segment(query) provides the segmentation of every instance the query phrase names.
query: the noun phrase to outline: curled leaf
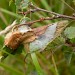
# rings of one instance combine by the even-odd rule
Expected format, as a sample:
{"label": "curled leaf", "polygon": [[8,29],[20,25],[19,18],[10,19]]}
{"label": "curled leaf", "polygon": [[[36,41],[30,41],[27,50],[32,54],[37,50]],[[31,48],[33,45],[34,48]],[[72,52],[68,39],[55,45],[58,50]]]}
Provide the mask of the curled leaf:
{"label": "curled leaf", "polygon": [[69,21],[59,21],[61,22],[57,22],[49,25],[48,26],[44,33],[39,36],[38,39],[37,39],[34,41],[30,43],[30,50],[33,51],[41,49],[44,49],[49,43],[50,42],[55,38],[55,35],[56,37],[58,33],[60,35],[63,29],[67,26],[68,22]]}
{"label": "curled leaf", "polygon": [[51,26],[48,26],[48,27],[45,32],[45,33],[39,36],[38,39],[37,39],[31,43],[30,44],[30,50],[36,50],[41,49],[52,39],[53,39],[56,29],[57,23],[53,23],[55,24]]}

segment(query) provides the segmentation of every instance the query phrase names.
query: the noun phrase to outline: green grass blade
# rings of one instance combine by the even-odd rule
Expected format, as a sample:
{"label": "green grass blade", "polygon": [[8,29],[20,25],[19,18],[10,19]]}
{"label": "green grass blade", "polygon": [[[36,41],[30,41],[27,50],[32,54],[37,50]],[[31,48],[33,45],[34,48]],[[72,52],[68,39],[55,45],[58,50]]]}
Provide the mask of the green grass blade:
{"label": "green grass blade", "polygon": [[17,18],[23,18],[21,16],[15,13],[14,13],[2,8],[0,8],[0,11],[4,13],[8,14]]}
{"label": "green grass blade", "polygon": [[55,12],[62,14],[64,13],[64,3],[58,0],[56,1],[55,2],[55,9],[54,7]]}
{"label": "green grass blade", "polygon": [[5,64],[0,62],[0,66],[4,68],[5,70],[9,71],[13,74],[14,73],[16,75],[25,75],[23,73],[19,71],[14,68],[12,68]]}
{"label": "green grass blade", "polygon": [[46,0],[40,0],[44,8],[48,10],[52,10],[51,9]]}
{"label": "green grass blade", "polygon": [[37,57],[35,53],[32,53],[31,56],[36,69],[38,73],[38,75],[45,75],[38,62]]}
{"label": "green grass blade", "polygon": [[59,13],[62,14],[64,13],[64,4],[65,3],[61,2],[59,10]]}

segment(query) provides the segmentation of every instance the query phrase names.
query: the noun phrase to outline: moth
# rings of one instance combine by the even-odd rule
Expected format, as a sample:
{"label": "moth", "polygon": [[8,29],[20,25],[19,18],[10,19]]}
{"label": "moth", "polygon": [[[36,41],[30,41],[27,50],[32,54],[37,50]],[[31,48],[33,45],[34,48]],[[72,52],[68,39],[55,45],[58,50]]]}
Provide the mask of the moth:
{"label": "moth", "polygon": [[[31,36],[35,36],[35,35],[31,29],[30,27],[26,26],[22,26],[19,28],[15,28],[14,31],[9,32],[6,36],[5,39],[4,44],[8,47],[14,50],[15,49],[20,45],[20,43],[24,42],[23,41]],[[26,43],[28,42],[27,40]]]}
{"label": "moth", "polygon": [[43,34],[48,26],[45,26],[32,29],[27,25],[22,25],[24,26],[20,26],[14,27],[14,30],[8,33],[5,38],[4,44],[11,49],[14,49],[12,50],[17,49],[18,46],[22,43],[27,44],[25,43],[29,43],[33,41],[38,38],[39,35]]}

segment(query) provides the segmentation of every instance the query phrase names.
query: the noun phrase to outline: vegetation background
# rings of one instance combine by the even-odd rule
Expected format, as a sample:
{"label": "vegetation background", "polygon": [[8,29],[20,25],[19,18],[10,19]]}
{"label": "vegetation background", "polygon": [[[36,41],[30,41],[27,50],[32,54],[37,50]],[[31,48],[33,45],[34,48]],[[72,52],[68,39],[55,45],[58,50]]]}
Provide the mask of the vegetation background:
{"label": "vegetation background", "polygon": [[[67,47],[64,43],[64,39],[63,37],[60,37],[56,38],[53,42],[48,45],[47,50],[41,53],[36,53],[37,58],[40,65],[36,65],[38,64],[36,61],[34,65],[32,59],[30,56],[30,54],[27,58],[27,62],[25,64],[24,59],[26,52],[23,48],[20,48],[16,54],[12,54],[8,53],[9,56],[5,59],[4,60],[3,62],[0,62],[0,75],[43,75],[44,72],[46,73],[45,75],[71,75],[75,75],[75,58],[74,49],[72,47],[68,46]],[[75,1],[73,0],[30,0],[33,4],[41,8],[51,11],[53,11],[60,14],[71,15],[74,13],[75,13],[75,4],[74,6]],[[3,30],[4,29],[9,25],[16,19],[20,18],[20,14],[19,16],[15,14],[17,13],[16,6],[14,2],[14,0],[0,0],[0,30]],[[45,12],[37,12],[33,14],[32,13],[31,17],[29,15],[27,16],[31,18],[31,21],[32,20],[36,20],[42,17],[47,17],[51,15]],[[53,20],[49,21],[49,20],[43,22],[37,23],[34,24],[34,27],[37,27],[52,23],[57,22],[61,20],[64,20],[62,19],[55,19],[57,20]],[[2,49],[3,45],[4,38],[3,37],[5,36],[0,36],[0,50]],[[70,20],[70,22],[68,26],[68,27],[73,26],[71,27],[75,27],[75,22],[72,20]],[[72,40],[74,43],[72,44],[75,44],[75,38],[74,40]],[[31,8],[29,7],[26,9],[28,10]],[[23,49],[21,53],[20,50],[20,49]],[[36,60],[37,61],[35,56],[34,60]],[[17,0],[18,3],[19,0]],[[73,36],[75,34],[74,32]],[[37,66],[37,68],[34,67]],[[38,71],[39,73],[36,72]],[[70,36],[72,36],[71,34]]]}

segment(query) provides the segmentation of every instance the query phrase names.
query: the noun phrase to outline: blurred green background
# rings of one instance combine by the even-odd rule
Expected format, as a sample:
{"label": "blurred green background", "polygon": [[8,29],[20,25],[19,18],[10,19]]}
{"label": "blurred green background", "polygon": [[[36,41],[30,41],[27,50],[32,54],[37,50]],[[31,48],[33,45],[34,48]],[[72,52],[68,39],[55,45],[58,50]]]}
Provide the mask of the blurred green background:
{"label": "blurred green background", "polygon": [[[75,56],[74,52],[72,56],[72,48],[70,47],[65,46],[63,41],[64,41],[64,38],[60,37],[56,39],[54,40],[56,41],[54,41],[50,44],[49,45],[47,48],[47,50],[42,53],[38,53],[38,52],[36,53],[38,60],[39,63],[41,67],[41,69],[43,69],[47,75],[75,75]],[[27,57],[27,61],[25,63],[24,61],[24,57],[26,53],[24,49],[23,49],[21,54],[17,53],[15,55],[9,54],[9,56],[2,62],[0,62],[0,75],[38,75],[38,74],[33,63],[31,58],[30,55]],[[75,14],[75,8],[74,1],[72,0],[30,0],[33,4],[39,7],[50,11],[54,11],[54,12],[62,14],[69,15],[71,16],[74,12]],[[4,29],[14,21],[15,19],[19,19],[21,15],[17,16],[16,13],[16,6],[14,2],[10,2],[12,3],[9,5],[10,1],[15,1],[13,0],[0,0],[0,30],[3,30]],[[37,12],[32,14],[30,15],[32,16],[28,15],[28,17],[32,19],[30,20],[35,20],[41,18],[41,17],[45,17],[52,16],[52,15],[45,12]],[[35,22],[34,27],[38,27],[44,25],[56,22],[64,19],[56,19],[58,20],[46,21],[38,23],[36,23]],[[2,49],[4,39],[3,41],[3,36],[1,37],[0,38],[0,49]],[[73,20],[69,20],[69,26],[75,26],[75,22]],[[27,11],[29,8],[31,7],[27,8]],[[52,53],[53,51],[53,55],[51,55]]]}

